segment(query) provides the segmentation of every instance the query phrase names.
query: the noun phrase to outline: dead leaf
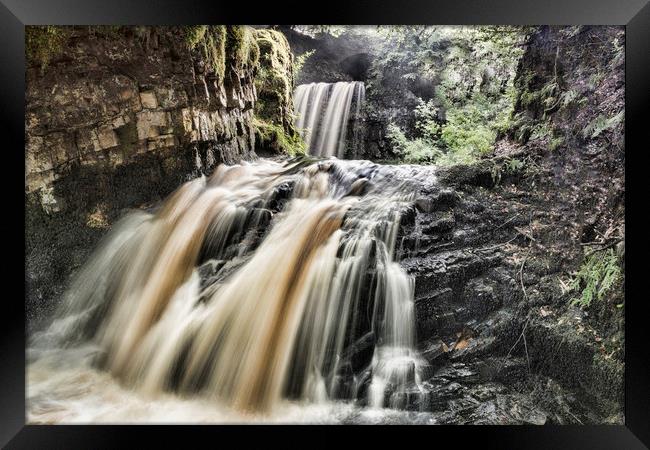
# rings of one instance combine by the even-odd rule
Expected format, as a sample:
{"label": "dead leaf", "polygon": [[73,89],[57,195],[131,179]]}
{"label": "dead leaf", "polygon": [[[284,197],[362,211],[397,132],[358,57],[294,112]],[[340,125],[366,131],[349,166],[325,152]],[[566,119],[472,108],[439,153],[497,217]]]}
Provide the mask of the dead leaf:
{"label": "dead leaf", "polygon": [[467,348],[471,340],[471,338],[465,338],[467,339],[463,339],[457,342],[454,347],[454,350],[461,350]]}

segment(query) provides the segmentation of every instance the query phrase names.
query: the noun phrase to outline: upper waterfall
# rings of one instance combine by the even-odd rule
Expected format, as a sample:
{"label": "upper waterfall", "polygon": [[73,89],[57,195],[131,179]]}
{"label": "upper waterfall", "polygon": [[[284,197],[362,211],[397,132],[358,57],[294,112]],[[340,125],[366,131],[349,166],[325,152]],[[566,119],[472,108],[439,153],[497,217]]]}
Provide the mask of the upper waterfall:
{"label": "upper waterfall", "polygon": [[[302,84],[297,87],[294,96],[294,108],[297,114],[296,125],[305,140],[308,153],[315,156],[335,156],[343,159],[346,155],[348,136],[348,126],[351,119],[356,124],[360,116],[361,109],[365,96],[365,87],[363,82],[353,82],[321,83]],[[354,106],[354,112],[350,113]]]}

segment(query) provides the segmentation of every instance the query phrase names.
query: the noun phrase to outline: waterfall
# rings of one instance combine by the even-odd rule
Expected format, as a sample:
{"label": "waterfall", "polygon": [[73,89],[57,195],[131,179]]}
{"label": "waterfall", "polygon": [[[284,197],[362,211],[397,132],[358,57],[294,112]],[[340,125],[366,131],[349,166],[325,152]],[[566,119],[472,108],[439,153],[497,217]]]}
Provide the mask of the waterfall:
{"label": "waterfall", "polygon": [[[90,344],[98,348],[93,364],[132,388],[150,395],[172,392],[217,402],[239,411],[269,412],[287,398],[318,404],[340,399],[381,407],[404,407],[404,397],[418,392],[422,362],[414,348],[413,281],[393,257],[401,215],[413,206],[413,189],[381,166],[365,161],[327,160],[315,163],[300,159],[282,163],[264,160],[232,166],[220,165],[211,177],[200,177],[183,185],[155,211],[132,213],[116,224],[68,290],[66,300],[51,327],[34,340],[65,348]],[[351,350],[361,340],[374,342],[374,354],[361,369]]]}
{"label": "waterfall", "polygon": [[[294,96],[294,108],[297,115],[296,126],[301,132],[309,154],[316,156],[335,156],[343,159],[346,155],[346,146],[348,139],[348,123],[353,120],[353,146],[356,151],[356,136],[358,136],[358,126],[365,94],[365,85],[361,82],[338,82],[336,83],[314,83],[297,86]],[[350,113],[354,103],[354,113]]]}

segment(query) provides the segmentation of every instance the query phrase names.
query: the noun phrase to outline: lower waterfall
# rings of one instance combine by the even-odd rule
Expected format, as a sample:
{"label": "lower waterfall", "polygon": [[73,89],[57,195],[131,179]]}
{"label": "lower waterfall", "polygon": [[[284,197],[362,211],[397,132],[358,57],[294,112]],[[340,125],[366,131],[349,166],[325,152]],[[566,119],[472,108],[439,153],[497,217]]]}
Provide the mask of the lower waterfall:
{"label": "lower waterfall", "polygon": [[[413,207],[414,195],[405,177],[395,178],[394,173],[368,161],[312,160],[301,158],[282,163],[269,160],[218,167],[210,177],[200,177],[181,186],[157,210],[132,212],[117,223],[78,275],[52,325],[31,340],[29,377],[43,376],[37,363],[47,355],[63,358],[52,349],[83,349],[87,367],[109,374],[123,386],[149,396],[172,394],[219,404],[243,413],[268,414],[288,400],[318,405],[341,400],[379,408],[404,408],[410,397],[423,395],[420,385],[424,363],[415,350],[414,283],[396,261],[396,239],[401,216]],[[362,368],[353,350],[358,347],[362,341],[373,355]],[[30,382],[32,401],[38,401],[39,384]]]}
{"label": "lower waterfall", "polygon": [[[361,109],[365,96],[365,85],[361,82],[321,83],[300,84],[296,89],[294,96],[294,108],[297,114],[296,125],[303,137],[309,154],[316,156],[335,156],[342,159],[346,156],[348,140],[348,124],[352,120],[354,126],[358,123],[361,113]],[[356,127],[353,126],[353,133],[357,133]],[[351,139],[353,144],[356,139]]]}

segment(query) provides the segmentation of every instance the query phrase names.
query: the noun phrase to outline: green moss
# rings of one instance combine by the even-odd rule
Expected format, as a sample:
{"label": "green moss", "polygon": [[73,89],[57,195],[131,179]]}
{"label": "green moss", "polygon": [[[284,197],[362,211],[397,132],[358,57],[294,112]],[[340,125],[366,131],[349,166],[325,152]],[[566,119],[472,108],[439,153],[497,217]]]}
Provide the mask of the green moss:
{"label": "green moss", "polygon": [[256,31],[257,42],[260,53],[259,71],[255,81],[260,100],[256,106],[256,114],[263,119],[268,120],[282,113],[283,109],[291,108],[292,104],[293,78],[293,60],[289,45],[283,34],[275,30],[265,29]]}
{"label": "green moss", "polygon": [[304,142],[297,133],[288,134],[281,125],[279,125],[258,119],[255,119],[254,124],[257,131],[257,138],[260,142],[260,146],[264,148],[273,150],[277,153],[283,153],[292,156],[305,155],[305,146]]}
{"label": "green moss", "polygon": [[97,36],[102,36],[110,38],[114,38],[118,37],[121,33],[124,27],[120,25],[94,25],[92,26],[88,26],[88,30],[90,35]]}
{"label": "green moss", "polygon": [[258,64],[260,51],[255,38],[255,30],[247,26],[200,25],[186,27],[186,43],[191,50],[199,49],[206,60],[213,70],[218,80],[224,80],[227,65],[237,69],[254,67]]}
{"label": "green moss", "polygon": [[294,84],[293,69],[293,57],[288,42],[283,34],[278,31],[270,29],[255,30],[257,43],[259,50],[259,59],[258,70],[255,77],[255,83],[258,96],[254,111],[259,125],[261,139],[265,144],[279,152],[290,154],[304,154],[304,145],[293,125],[293,88]]}
{"label": "green moss", "polygon": [[226,34],[226,53],[228,62],[233,66],[237,68],[241,68],[246,67],[251,68],[257,65],[259,60],[260,52],[256,37],[256,31],[250,27],[238,25],[239,26],[228,26]]}
{"label": "green moss", "polygon": [[70,35],[71,31],[71,27],[55,26],[25,26],[25,48],[27,61],[35,63],[40,66],[43,71],[52,59],[62,53],[64,46]]}
{"label": "green moss", "polygon": [[571,283],[570,287],[576,291],[580,291],[579,295],[570,300],[572,305],[578,305],[582,307],[589,307],[594,299],[598,300],[602,300],[609,291],[621,281],[622,277],[622,273],[618,259],[613,249],[610,248],[603,251],[596,251],[587,256]]}
{"label": "green moss", "polygon": [[190,26],[186,28],[186,34],[185,39],[190,50],[200,49],[203,57],[213,70],[215,75],[218,80],[223,80],[225,76],[226,62],[226,27],[222,25],[201,25],[197,26]]}
{"label": "green moss", "polygon": [[552,138],[549,143],[549,148],[552,152],[553,151],[557,150],[563,143],[564,145],[565,138],[562,136],[558,136]]}

